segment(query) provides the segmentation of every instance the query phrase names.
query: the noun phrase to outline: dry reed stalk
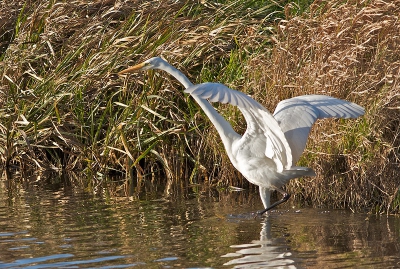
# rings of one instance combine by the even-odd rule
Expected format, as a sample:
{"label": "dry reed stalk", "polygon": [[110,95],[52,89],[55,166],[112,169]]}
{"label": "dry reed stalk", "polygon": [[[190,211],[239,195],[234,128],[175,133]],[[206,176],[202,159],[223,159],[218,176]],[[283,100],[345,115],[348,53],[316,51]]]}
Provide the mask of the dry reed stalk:
{"label": "dry reed stalk", "polygon": [[[22,167],[42,170],[83,169],[94,172],[110,168],[124,171],[127,157],[137,164],[137,172],[146,171],[160,162],[166,167],[173,167],[183,163],[189,163],[187,170],[173,168],[175,178],[187,175],[194,165],[204,171],[206,167],[216,167],[214,158],[220,158],[222,149],[214,143],[206,142],[205,135],[199,132],[195,135],[187,134],[186,130],[195,128],[188,121],[186,98],[175,81],[168,79],[165,83],[155,77],[149,92],[143,92],[136,83],[127,90],[126,85],[111,74],[131,62],[157,55],[164,55],[174,63],[183,62],[177,66],[190,76],[187,66],[198,73],[203,64],[218,62],[222,58],[228,61],[230,51],[235,50],[234,36],[242,40],[259,22],[255,20],[245,21],[252,16],[249,8],[243,13],[234,5],[205,6],[199,3],[188,4],[171,1],[152,3],[145,1],[97,1],[85,2],[79,1],[59,2],[37,1],[30,5],[2,6],[2,13],[9,13],[12,7],[17,11],[9,18],[7,31],[18,29],[11,37],[3,54],[1,86],[4,95],[0,98],[5,105],[2,116],[2,131],[5,143],[0,146],[6,156],[2,159],[7,166],[13,160]],[[175,150],[176,144],[164,146],[150,145],[159,139],[181,144],[180,154],[168,159]],[[143,102],[147,94],[157,95],[159,99]],[[204,129],[204,117],[198,114],[199,126]],[[174,102],[165,102],[171,97],[171,89],[176,95]],[[22,116],[25,120],[23,124],[14,125]],[[200,155],[205,146],[210,154]],[[26,139],[21,135],[26,132]],[[171,106],[175,107],[171,114]],[[170,116],[174,121],[167,120]]]}
{"label": "dry reed stalk", "polygon": [[336,207],[349,206],[353,208],[373,208],[378,212],[393,212],[399,209],[400,163],[399,145],[400,121],[400,55],[398,51],[400,44],[400,1],[349,1],[345,3],[316,1],[310,8],[310,13],[301,17],[296,17],[280,22],[271,57],[267,55],[254,59],[249,68],[253,74],[269,74],[261,79],[256,91],[266,91],[267,105],[274,104],[279,100],[303,94],[325,94],[353,101],[366,107],[367,111],[365,117],[355,121],[327,121],[317,124],[310,136],[310,140],[302,164],[314,167],[319,176],[313,180],[303,180],[293,181],[288,188],[306,200]]}
{"label": "dry reed stalk", "polygon": [[[130,174],[132,168],[140,182],[168,175],[169,181],[181,182],[183,186],[204,181],[224,185],[247,185],[246,181],[233,169],[216,133],[207,119],[175,80],[163,73],[151,72],[121,80],[113,74],[129,65],[157,55],[163,56],[195,82],[218,81],[248,93],[271,109],[282,99],[306,93],[323,93],[355,101],[366,107],[368,112],[364,118],[356,121],[325,121],[314,129],[303,163],[315,168],[320,176],[314,180],[304,179],[295,181],[288,187],[308,201],[336,206],[377,206],[377,211],[399,210],[398,178],[399,150],[399,55],[399,1],[316,1],[303,16],[295,16],[293,3],[285,8],[286,20],[280,22],[275,34],[276,6],[259,6],[256,1],[235,1],[227,5],[209,1],[201,2],[112,0],[84,1],[30,1],[24,6],[16,2],[0,5],[1,66],[0,95],[0,156],[4,164],[43,170],[83,170],[91,180],[83,184],[94,186],[103,182],[95,176],[112,172]],[[240,133],[246,129],[239,111],[230,107],[217,107]],[[10,14],[5,22],[3,14]]]}

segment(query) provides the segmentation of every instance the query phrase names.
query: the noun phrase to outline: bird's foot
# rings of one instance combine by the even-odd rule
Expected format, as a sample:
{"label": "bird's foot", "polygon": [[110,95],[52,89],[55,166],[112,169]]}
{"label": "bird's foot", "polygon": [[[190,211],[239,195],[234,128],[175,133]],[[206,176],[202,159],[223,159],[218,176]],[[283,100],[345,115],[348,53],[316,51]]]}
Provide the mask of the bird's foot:
{"label": "bird's foot", "polygon": [[264,214],[266,211],[265,210],[262,210],[258,211],[254,213],[251,214],[254,216],[254,219],[257,219],[255,218],[260,217],[261,218]]}

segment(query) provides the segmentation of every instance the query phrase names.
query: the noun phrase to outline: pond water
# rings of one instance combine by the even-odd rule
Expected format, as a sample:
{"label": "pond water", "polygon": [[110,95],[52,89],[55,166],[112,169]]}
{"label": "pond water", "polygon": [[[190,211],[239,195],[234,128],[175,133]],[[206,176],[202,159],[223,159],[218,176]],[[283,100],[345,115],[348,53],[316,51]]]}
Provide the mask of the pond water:
{"label": "pond water", "polygon": [[254,219],[251,213],[261,209],[259,196],[248,191],[223,193],[212,190],[195,189],[178,198],[161,199],[163,195],[146,195],[133,198],[111,198],[97,197],[69,187],[62,187],[55,190],[32,186],[24,187],[20,184],[11,184],[7,181],[0,181],[0,268],[346,268],[400,268],[400,218],[395,216],[377,216],[342,210],[333,210],[306,208],[281,207],[266,217]]}

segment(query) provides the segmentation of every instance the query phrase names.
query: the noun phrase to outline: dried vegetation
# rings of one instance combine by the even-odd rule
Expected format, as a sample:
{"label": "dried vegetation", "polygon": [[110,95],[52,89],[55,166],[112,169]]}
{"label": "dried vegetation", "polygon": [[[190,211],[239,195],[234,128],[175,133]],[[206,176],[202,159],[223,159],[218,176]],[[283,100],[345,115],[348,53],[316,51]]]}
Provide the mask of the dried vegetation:
{"label": "dried vegetation", "polygon": [[[171,1],[28,1],[24,3],[17,1],[0,5],[0,159],[5,168],[18,167],[20,171],[83,171],[88,178],[80,182],[86,186],[96,186],[106,181],[109,174],[122,174],[141,185],[145,182],[159,180],[167,182],[166,192],[174,191],[172,181],[183,187],[193,183],[249,186],[233,168],[225,154],[217,134],[203,114],[192,100],[183,94],[183,87],[165,73],[155,71],[119,79],[115,73],[127,66],[160,54],[187,75],[193,82],[218,81],[249,94],[272,110],[281,99],[311,93],[326,94],[354,101],[367,108],[365,117],[350,121],[326,120],[315,125],[302,164],[316,169],[318,177],[292,181],[288,187],[300,200],[315,205],[328,205],[336,207],[369,208],[376,212],[396,212],[400,208],[399,173],[400,92],[399,88],[400,1],[316,1],[309,6],[267,4],[268,1],[187,2]],[[220,106],[222,112],[240,132],[246,129],[242,117],[234,107]]]}
{"label": "dried vegetation", "polygon": [[367,108],[365,117],[355,122],[327,121],[318,124],[311,136],[308,149],[303,160],[305,165],[314,166],[309,160],[317,160],[316,168],[318,176],[316,180],[302,180],[292,182],[290,188],[307,200],[337,206],[348,206],[352,208],[373,207],[377,212],[390,211],[393,207],[399,209],[400,168],[399,163],[400,101],[400,56],[398,52],[400,47],[400,1],[349,1],[344,4],[317,1],[310,6],[310,12],[305,16],[292,18],[287,21],[282,21],[275,37],[276,41],[271,59],[272,66],[266,67],[271,77],[262,87],[272,89],[267,95],[279,96],[279,99],[306,93],[322,93],[353,101]]}

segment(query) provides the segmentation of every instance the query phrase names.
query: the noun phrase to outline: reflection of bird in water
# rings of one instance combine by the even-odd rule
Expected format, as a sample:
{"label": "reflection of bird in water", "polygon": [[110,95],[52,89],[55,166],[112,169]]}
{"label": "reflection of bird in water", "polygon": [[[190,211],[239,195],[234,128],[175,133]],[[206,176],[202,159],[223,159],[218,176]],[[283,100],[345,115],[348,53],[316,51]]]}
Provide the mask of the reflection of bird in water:
{"label": "reflection of bird in water", "polygon": [[271,227],[270,218],[265,218],[262,223],[262,228],[260,234],[260,240],[255,240],[248,244],[232,245],[231,248],[238,249],[236,252],[223,255],[224,258],[234,258],[223,265],[234,265],[234,268],[255,268],[278,267],[286,267],[292,265],[294,266],[295,261],[291,257],[291,252],[287,251],[287,247],[284,240],[281,238],[272,238],[271,231]]}
{"label": "reflection of bird in water", "polygon": [[[336,117],[337,118],[355,118],[364,114],[364,109],[356,104],[324,95],[304,95],[281,101],[272,115],[259,103],[244,93],[233,90],[219,83],[205,83],[193,85],[185,75],[162,59],[155,57],[142,63],[119,72],[119,74],[127,73],[138,70],[161,69],[172,75],[182,83],[186,89],[185,92],[190,94],[204,111],[216,128],[221,138],[230,159],[235,168],[240,171],[247,180],[259,187],[260,195],[265,208],[261,214],[286,201],[290,196],[280,188],[291,179],[303,176],[315,176],[315,172],[311,168],[294,166],[299,159],[305,147],[311,127],[317,119]],[[247,123],[247,129],[243,136],[235,132],[231,126],[213,107],[208,101],[227,103],[237,106],[243,114]],[[274,189],[282,194],[283,198],[274,204],[270,205],[270,194]]]}

